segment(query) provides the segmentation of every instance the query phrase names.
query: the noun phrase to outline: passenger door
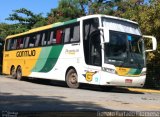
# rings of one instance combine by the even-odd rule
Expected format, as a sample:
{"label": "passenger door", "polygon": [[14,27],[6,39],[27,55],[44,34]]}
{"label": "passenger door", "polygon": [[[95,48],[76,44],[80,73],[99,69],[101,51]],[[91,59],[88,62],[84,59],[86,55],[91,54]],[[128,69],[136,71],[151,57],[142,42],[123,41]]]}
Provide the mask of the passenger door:
{"label": "passenger door", "polygon": [[[83,21],[83,40],[84,56],[87,69],[86,76],[86,80],[92,84],[98,84],[99,82],[99,78],[95,79],[92,76],[97,73],[97,72],[101,70],[102,62],[101,42],[100,37],[100,32],[98,28],[99,26],[99,22],[98,18],[91,18],[93,19],[88,19]],[[89,77],[87,77],[87,76],[88,73],[88,76],[91,76]]]}

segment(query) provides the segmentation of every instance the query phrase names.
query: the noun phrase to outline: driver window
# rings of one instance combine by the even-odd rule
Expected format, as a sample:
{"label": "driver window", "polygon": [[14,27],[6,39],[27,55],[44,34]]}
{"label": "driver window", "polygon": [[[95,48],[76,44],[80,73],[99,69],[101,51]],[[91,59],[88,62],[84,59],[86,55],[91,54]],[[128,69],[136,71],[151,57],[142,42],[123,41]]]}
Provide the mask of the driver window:
{"label": "driver window", "polygon": [[100,37],[100,31],[97,31],[93,32],[93,33],[90,38],[90,64],[92,65],[101,66],[101,52]]}
{"label": "driver window", "polygon": [[98,18],[91,18],[93,19],[88,19],[83,21],[83,38],[84,52],[85,60],[86,64],[91,65],[101,66],[101,54],[100,39],[100,33],[98,29],[99,25],[99,21]]}

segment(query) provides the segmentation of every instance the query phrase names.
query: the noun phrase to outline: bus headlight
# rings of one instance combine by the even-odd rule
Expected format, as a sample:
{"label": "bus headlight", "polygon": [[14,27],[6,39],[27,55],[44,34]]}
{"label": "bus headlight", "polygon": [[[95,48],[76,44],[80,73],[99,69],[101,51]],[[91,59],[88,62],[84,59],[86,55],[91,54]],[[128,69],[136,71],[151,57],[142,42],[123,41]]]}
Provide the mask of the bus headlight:
{"label": "bus headlight", "polygon": [[115,70],[110,68],[102,67],[102,70],[106,72],[115,74]]}
{"label": "bus headlight", "polygon": [[142,71],[141,73],[141,77],[142,76],[146,75],[146,71]]}

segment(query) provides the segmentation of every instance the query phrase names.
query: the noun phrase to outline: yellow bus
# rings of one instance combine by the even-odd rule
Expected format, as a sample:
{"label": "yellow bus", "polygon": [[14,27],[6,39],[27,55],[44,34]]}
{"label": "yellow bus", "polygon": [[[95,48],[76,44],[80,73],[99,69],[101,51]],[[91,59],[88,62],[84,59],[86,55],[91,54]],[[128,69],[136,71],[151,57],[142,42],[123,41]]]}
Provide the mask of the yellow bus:
{"label": "yellow bus", "polygon": [[[104,15],[89,15],[65,22],[61,22],[46,26],[30,30],[26,32],[14,35],[8,36],[5,40],[4,54],[3,61],[3,73],[12,75],[12,78],[16,78],[20,81],[24,75],[25,76],[35,78],[50,79],[57,80],[66,81],[67,85],[72,88],[78,88],[80,83],[84,83],[105,86],[130,86],[141,87],[144,85],[146,77],[146,64],[145,51],[152,51],[156,49],[156,39],[151,36],[143,36],[139,28],[138,23],[126,19]],[[150,50],[145,50],[144,37],[152,39],[153,48]]]}

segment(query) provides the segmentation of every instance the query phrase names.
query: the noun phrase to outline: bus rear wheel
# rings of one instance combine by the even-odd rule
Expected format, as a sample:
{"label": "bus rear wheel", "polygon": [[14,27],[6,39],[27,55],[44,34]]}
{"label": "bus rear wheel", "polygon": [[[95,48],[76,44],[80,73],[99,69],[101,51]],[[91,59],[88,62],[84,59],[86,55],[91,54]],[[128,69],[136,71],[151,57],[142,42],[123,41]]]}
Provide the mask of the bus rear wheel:
{"label": "bus rear wheel", "polygon": [[11,69],[11,77],[12,79],[16,79],[17,75],[16,77],[16,71],[14,66],[12,66]]}
{"label": "bus rear wheel", "polygon": [[68,87],[73,88],[78,88],[79,86],[78,80],[78,76],[75,70],[76,69],[70,69],[67,73],[66,78],[66,82],[68,86]]}
{"label": "bus rear wheel", "polygon": [[17,76],[17,80],[22,80],[22,70],[20,66],[17,68],[16,74]]}

